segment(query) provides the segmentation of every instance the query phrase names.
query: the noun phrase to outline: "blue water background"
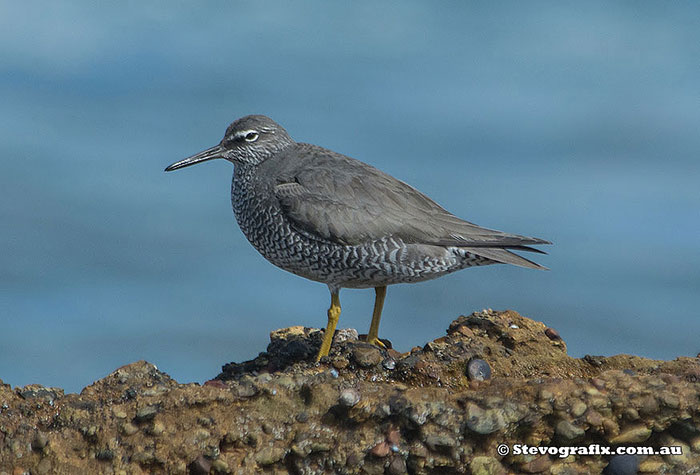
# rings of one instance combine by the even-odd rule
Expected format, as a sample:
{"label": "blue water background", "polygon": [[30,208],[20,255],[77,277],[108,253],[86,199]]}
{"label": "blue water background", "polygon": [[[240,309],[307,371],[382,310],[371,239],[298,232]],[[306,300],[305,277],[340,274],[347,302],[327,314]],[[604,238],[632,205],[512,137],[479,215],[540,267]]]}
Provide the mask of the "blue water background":
{"label": "blue water background", "polygon": [[[659,359],[700,352],[700,9],[698,2],[328,2],[77,2],[69,6],[43,2],[1,2],[0,12],[0,378],[11,385],[42,383],[77,391],[121,365],[145,358],[180,381],[203,381],[216,375],[222,363],[252,358],[267,345],[269,330],[292,325],[323,326],[329,299],[327,288],[276,269],[255,252],[237,227],[230,206],[231,164],[219,160],[165,175],[165,165],[217,143],[231,120],[255,112],[277,119],[298,140],[319,144],[372,164],[417,187],[457,215],[487,227],[550,239],[555,243],[539,261],[553,270],[545,273],[502,265],[466,270],[432,282],[390,287],[380,333],[402,351],[441,335],[454,317],[484,308],[513,309],[559,330],[573,355],[631,353]],[[344,290],[340,327],[368,328],[374,295],[372,291]]]}

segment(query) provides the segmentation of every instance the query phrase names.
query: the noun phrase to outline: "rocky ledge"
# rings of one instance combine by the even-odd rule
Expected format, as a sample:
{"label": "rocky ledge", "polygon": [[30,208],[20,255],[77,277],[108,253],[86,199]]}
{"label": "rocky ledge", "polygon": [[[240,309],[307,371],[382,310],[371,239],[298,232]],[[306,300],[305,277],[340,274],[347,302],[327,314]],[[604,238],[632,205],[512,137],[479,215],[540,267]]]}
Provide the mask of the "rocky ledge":
{"label": "rocky ledge", "polygon": [[[700,470],[700,360],[692,357],[660,362],[632,356],[570,358],[557,331],[512,312],[485,311],[460,317],[450,325],[445,336],[404,353],[363,344],[354,330],[338,330],[331,355],[317,364],[312,361],[323,332],[299,326],[273,332],[268,350],[250,362],[225,364],[220,375],[204,384],[180,384],[145,361],[122,367],[76,394],[65,395],[61,389],[33,385],[14,389],[0,383],[0,474],[97,473],[181,473],[202,474],[253,473],[486,474],[531,473],[573,474],[694,473]],[[515,454],[514,444],[526,444],[531,447],[606,446],[680,447],[681,455],[601,455]]]}

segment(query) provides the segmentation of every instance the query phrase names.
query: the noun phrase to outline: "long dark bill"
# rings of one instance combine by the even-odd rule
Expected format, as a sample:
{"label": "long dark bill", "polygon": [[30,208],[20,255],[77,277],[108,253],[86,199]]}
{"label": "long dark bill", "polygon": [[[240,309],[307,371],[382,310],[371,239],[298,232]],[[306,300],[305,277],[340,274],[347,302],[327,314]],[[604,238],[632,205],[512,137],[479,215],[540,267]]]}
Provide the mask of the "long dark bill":
{"label": "long dark bill", "polygon": [[220,145],[215,146],[189,157],[174,163],[165,168],[166,172],[175,170],[213,159],[224,158],[222,153],[223,151]]}

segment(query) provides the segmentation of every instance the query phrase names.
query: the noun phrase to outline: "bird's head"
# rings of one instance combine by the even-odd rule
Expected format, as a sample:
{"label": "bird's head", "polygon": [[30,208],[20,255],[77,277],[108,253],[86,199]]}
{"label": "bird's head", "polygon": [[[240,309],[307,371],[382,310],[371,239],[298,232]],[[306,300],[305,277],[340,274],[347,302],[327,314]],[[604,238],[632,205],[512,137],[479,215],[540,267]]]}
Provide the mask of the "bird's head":
{"label": "bird's head", "polygon": [[225,159],[235,164],[245,164],[256,165],[290,145],[294,142],[285,130],[278,124],[268,117],[261,115],[249,115],[234,121],[227,129],[224,137],[219,144],[201,152],[172,164],[164,170],[171,171],[205,161],[213,159]]}

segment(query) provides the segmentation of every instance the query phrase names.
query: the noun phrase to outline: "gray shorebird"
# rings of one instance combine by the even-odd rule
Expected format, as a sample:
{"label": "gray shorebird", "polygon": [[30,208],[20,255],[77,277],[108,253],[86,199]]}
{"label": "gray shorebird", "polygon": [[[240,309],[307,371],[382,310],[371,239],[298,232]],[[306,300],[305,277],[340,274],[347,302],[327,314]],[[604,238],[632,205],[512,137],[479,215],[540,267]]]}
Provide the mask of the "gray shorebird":
{"label": "gray shorebird", "polygon": [[480,227],[457,217],[411,186],[365,163],[315,145],[295,142],[281,126],[266,116],[250,115],[237,120],[230,125],[220,143],[197,154],[168,166],[166,172],[214,159],[224,159],[233,163],[232,206],[239,226],[252,245],[272,264],[302,277],[327,284],[331,295],[331,304],[327,314],[327,325],[317,360],[328,355],[341,310],[339,296],[340,288],[374,288],[376,293],[373,315],[367,339],[372,344],[383,346],[377,335],[387,286],[392,284],[417,282],[432,279],[468,267],[502,263],[537,269],[543,267],[510,251],[544,252],[528,246],[551,243],[541,239],[511,234]]}

